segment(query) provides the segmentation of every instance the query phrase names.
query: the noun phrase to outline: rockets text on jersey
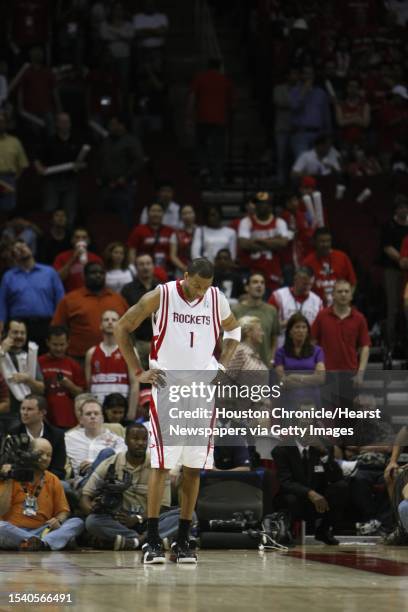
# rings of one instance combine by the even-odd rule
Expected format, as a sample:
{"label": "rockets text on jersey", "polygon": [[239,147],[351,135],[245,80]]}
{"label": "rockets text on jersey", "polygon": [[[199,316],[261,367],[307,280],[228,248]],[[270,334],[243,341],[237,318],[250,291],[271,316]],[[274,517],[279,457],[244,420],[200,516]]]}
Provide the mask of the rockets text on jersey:
{"label": "rockets text on jersey", "polygon": [[173,281],[160,286],[160,304],[159,308],[152,318],[154,333],[150,358],[157,367],[168,370],[205,370],[217,368],[217,363],[213,355],[220,332],[221,325],[220,302],[223,298],[216,287],[209,287],[204,296],[191,302],[186,301],[180,281]]}

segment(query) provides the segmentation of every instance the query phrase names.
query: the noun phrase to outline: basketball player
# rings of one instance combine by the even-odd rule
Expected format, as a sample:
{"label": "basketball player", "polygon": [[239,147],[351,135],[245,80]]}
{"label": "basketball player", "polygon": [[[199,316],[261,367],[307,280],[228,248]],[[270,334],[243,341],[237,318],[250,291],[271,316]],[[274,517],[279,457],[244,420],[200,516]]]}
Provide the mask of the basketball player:
{"label": "basketball player", "polygon": [[119,319],[119,314],[112,310],[107,310],[101,316],[101,329],[103,336],[102,342],[88,350],[85,359],[85,375],[88,389],[98,400],[102,405],[106,396],[112,393],[119,393],[129,400],[129,408],[126,416],[129,420],[135,418],[138,397],[139,385],[136,381],[133,371],[128,371],[128,367],[119,349],[114,336],[114,327]]}
{"label": "basketball player", "polygon": [[[181,464],[183,469],[181,511],[177,541],[173,543],[170,560],[180,563],[196,563],[197,559],[189,544],[189,531],[200,485],[200,469],[211,469],[213,461],[211,440],[206,440],[205,446],[191,446],[191,440],[186,439],[184,446],[162,446],[160,421],[165,422],[170,406],[157,404],[158,386],[164,386],[166,377],[172,377],[174,371],[210,371],[214,371],[214,378],[218,370],[224,371],[240,340],[241,330],[224,295],[216,288],[211,286],[214,273],[213,265],[206,258],[197,258],[190,263],[182,281],[173,281],[160,286],[145,295],[120,319],[115,328],[117,343],[128,364],[129,370],[134,372],[139,383],[152,383],[151,422],[154,442],[151,446],[151,461],[152,469],[149,481],[148,500],[148,522],[147,541],[143,547],[142,562],[146,564],[163,563],[165,558],[158,532],[158,519],[167,471]],[[152,316],[153,330],[153,340],[149,371],[143,371],[133,349],[131,334],[148,316]],[[222,353],[218,364],[213,354],[221,328],[224,332]]]}

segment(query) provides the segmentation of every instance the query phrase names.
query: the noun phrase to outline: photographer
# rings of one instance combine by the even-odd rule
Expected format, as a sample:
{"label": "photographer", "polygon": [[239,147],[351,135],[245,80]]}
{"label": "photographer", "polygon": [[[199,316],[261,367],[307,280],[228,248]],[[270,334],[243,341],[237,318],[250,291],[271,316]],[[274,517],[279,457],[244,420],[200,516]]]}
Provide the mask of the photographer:
{"label": "photographer", "polygon": [[56,475],[60,480],[64,480],[65,474],[66,455],[64,433],[60,429],[53,427],[44,421],[47,414],[47,403],[44,397],[32,394],[30,394],[21,402],[20,411],[21,424],[17,427],[12,429],[10,433],[15,435],[26,433],[31,439],[43,438],[49,441],[53,449],[51,461],[49,467],[49,471]]}
{"label": "photographer", "polygon": [[[16,549],[24,551],[59,550],[65,548],[70,541],[83,531],[83,521],[78,518],[69,518],[69,508],[62,485],[56,476],[48,471],[52,454],[52,445],[43,438],[38,438],[32,441],[30,450],[36,451],[38,455],[33,464],[33,479],[28,482],[20,482],[14,479],[7,479],[0,483],[0,549]],[[2,465],[1,472],[4,476],[11,470],[11,465]]]}
{"label": "photographer", "polygon": [[[146,428],[141,424],[133,423],[127,426],[125,439],[128,449],[126,453],[120,453],[107,459],[97,467],[82,490],[81,507],[85,514],[89,515],[86,521],[86,528],[89,533],[96,537],[102,547],[108,547],[117,550],[130,550],[138,548],[143,538],[143,522],[147,507],[147,486],[150,473],[150,457],[146,454],[148,435]],[[123,480],[125,471],[130,474],[131,484],[123,493],[123,498],[118,500],[117,508],[111,501],[106,485],[107,470],[113,464],[117,480]],[[179,509],[161,513],[159,528],[161,538],[174,534],[177,530],[179,514]],[[163,497],[162,504],[166,508],[170,506],[170,488],[168,483]],[[109,505],[111,509],[109,514],[106,509]]]}

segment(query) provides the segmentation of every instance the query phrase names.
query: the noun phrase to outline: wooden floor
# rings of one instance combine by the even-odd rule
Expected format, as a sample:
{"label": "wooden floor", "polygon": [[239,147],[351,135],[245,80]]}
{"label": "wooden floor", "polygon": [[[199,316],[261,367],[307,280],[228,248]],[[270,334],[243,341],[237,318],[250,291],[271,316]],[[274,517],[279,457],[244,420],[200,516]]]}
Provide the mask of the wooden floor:
{"label": "wooden floor", "polygon": [[[1,581],[0,610],[76,610],[90,612],[104,612],[148,610],[152,612],[207,612],[218,611],[227,612],[272,610],[282,612],[402,612],[408,609],[408,548],[354,545],[342,545],[335,549],[321,545],[310,545],[293,549],[289,553],[248,551],[200,551],[198,566],[176,566],[169,563],[164,566],[143,566],[140,562],[140,553],[99,551],[36,553],[0,553]],[[32,604],[9,605],[10,592],[50,593],[70,593],[74,602],[72,606]]]}

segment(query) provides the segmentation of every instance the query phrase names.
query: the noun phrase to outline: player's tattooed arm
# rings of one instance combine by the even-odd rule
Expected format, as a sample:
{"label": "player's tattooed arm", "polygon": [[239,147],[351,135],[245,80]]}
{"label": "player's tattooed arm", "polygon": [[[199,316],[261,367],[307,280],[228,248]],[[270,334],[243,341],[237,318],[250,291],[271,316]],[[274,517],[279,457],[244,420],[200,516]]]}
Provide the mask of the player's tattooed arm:
{"label": "player's tattooed arm", "polygon": [[158,310],[160,303],[160,289],[157,288],[152,291],[147,293],[133,306],[125,313],[117,323],[115,327],[115,337],[121,352],[127,364],[130,371],[135,373],[136,380],[143,383],[160,384],[161,379],[159,370],[149,370],[145,372],[142,367],[138,357],[134,350],[131,333],[137,329],[145,319]]}

